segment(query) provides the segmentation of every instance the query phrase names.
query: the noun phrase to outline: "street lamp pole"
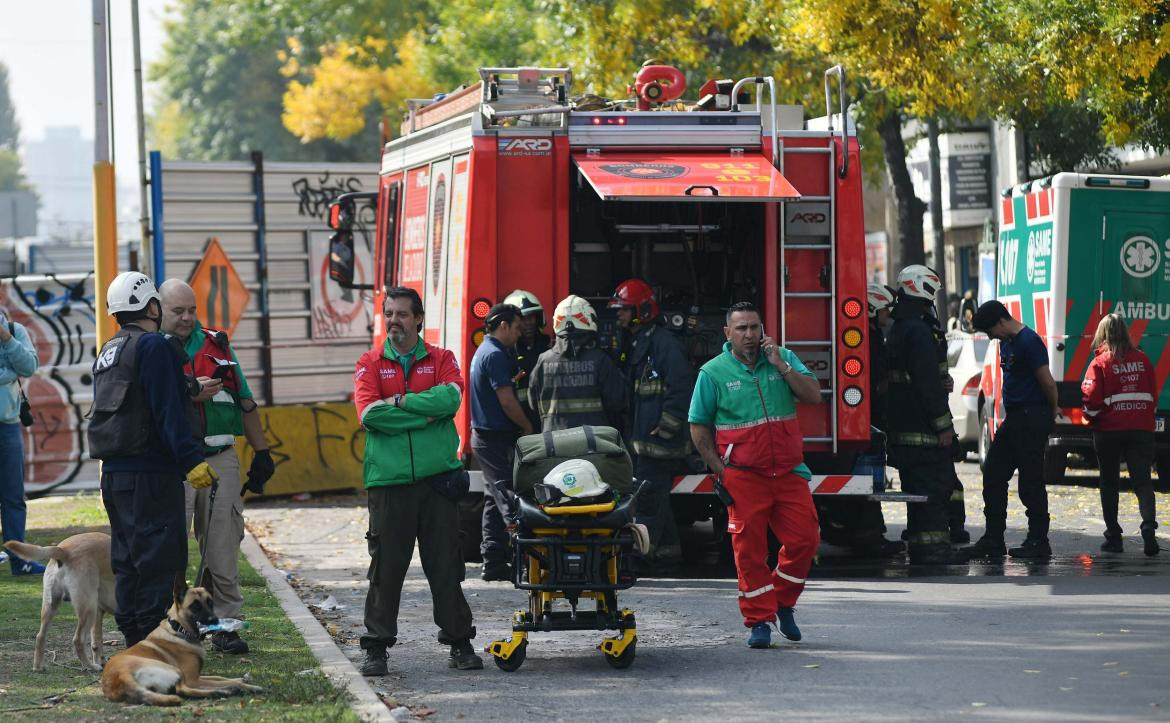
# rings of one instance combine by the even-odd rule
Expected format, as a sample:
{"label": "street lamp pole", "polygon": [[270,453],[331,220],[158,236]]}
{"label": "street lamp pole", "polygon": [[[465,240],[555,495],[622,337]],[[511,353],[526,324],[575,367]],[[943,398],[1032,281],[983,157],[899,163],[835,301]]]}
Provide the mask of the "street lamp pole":
{"label": "street lamp pole", "polygon": [[100,348],[114,333],[115,325],[106,308],[106,290],[117,273],[117,241],[115,175],[111,143],[111,116],[108,51],[109,23],[107,0],[92,0],[94,75],[95,125],[93,180],[94,206],[94,279],[96,346]]}

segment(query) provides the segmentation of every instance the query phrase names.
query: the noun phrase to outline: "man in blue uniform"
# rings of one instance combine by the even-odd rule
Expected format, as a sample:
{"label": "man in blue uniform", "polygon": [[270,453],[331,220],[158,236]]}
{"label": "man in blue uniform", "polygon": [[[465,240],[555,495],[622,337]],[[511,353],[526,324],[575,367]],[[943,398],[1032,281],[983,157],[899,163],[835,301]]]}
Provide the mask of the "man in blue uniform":
{"label": "man in blue uniform", "polygon": [[185,357],[181,349],[158,332],[162,314],[160,295],[148,277],[135,271],[118,274],[107,291],[107,307],[122,329],[103,345],[94,363],[94,401],[87,436],[91,456],[102,461],[101,486],[103,501],[110,521],[112,566],[115,574],[115,618],[128,647],[145,638],[167,614],[176,575],[185,575],[187,560],[184,478],[197,490],[209,486],[217,477],[204,459],[203,450],[192,423],[194,409],[189,396],[197,392],[183,372]]}

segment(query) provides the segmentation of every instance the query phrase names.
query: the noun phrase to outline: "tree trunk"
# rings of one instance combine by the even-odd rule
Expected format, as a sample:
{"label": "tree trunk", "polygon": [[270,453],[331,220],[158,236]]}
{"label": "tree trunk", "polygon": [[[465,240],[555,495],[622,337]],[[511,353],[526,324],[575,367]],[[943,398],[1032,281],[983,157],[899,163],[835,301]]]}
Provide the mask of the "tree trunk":
{"label": "tree trunk", "polygon": [[885,159],[896,201],[899,248],[900,254],[889,276],[892,282],[898,271],[911,264],[923,264],[925,259],[923,229],[923,216],[928,206],[915,195],[906,160],[906,149],[902,135],[901,118],[897,110],[891,110],[880,120],[877,129],[883,141]]}

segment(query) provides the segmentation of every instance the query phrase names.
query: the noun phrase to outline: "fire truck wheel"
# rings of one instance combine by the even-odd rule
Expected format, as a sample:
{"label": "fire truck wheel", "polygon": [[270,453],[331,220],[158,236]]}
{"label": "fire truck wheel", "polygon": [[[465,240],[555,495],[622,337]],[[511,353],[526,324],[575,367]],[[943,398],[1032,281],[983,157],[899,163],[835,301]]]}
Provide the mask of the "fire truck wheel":
{"label": "fire truck wheel", "polygon": [[482,538],[482,515],[484,499],[482,494],[474,493],[469,493],[458,503],[460,530],[460,539],[464,562],[481,562],[480,545]]}

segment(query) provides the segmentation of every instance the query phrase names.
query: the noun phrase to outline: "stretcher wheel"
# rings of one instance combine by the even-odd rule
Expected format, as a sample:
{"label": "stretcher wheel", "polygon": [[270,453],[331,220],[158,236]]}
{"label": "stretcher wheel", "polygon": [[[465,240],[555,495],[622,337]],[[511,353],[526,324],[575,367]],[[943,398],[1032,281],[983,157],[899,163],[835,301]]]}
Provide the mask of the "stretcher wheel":
{"label": "stretcher wheel", "polygon": [[515,649],[510,657],[506,659],[493,655],[493,659],[498,668],[506,672],[515,672],[521,667],[525,660],[526,656],[527,640],[525,640]]}
{"label": "stretcher wheel", "polygon": [[623,650],[621,654],[615,656],[608,654],[604,654],[607,663],[612,667],[616,669],[626,669],[633,663],[636,652],[636,640],[634,640]]}

